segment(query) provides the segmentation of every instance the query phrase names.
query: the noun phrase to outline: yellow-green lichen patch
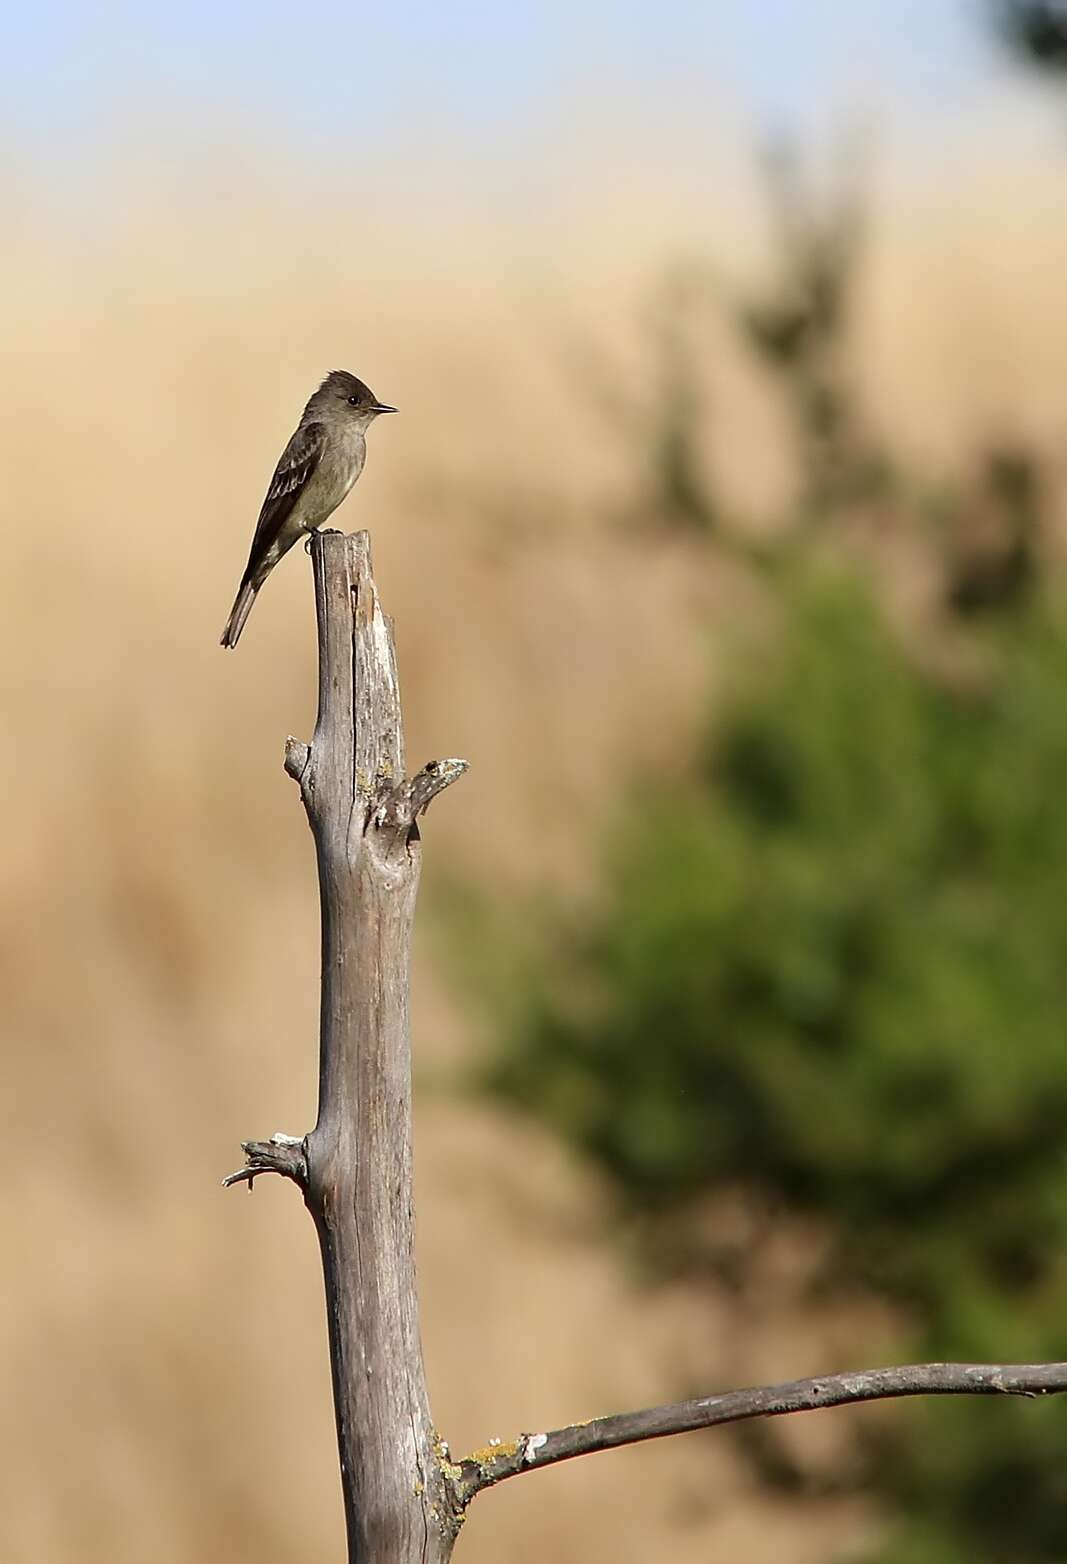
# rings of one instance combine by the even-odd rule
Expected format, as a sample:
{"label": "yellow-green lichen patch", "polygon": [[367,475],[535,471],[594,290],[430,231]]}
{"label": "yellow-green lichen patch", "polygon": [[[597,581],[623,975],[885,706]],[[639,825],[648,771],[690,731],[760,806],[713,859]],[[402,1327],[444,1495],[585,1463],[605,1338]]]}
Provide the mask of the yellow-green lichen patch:
{"label": "yellow-green lichen patch", "polygon": [[476,1449],[465,1459],[476,1464],[483,1469],[493,1464],[496,1460],[513,1457],[519,1450],[519,1441],[503,1442],[499,1440],[491,1440],[487,1446]]}
{"label": "yellow-green lichen patch", "polygon": [[433,1434],[433,1450],[443,1476],[451,1483],[458,1483],[462,1477],[461,1467],[452,1461],[450,1451],[446,1441],[434,1429]]}

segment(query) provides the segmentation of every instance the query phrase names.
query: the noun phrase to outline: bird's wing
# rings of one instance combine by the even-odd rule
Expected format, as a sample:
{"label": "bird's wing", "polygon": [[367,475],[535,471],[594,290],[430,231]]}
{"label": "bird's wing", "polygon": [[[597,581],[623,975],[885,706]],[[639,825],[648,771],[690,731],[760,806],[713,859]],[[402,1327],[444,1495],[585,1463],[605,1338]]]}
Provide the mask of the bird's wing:
{"label": "bird's wing", "polygon": [[250,572],[274,542],[318,466],[325,443],[326,430],[322,423],[312,422],[297,429],[288,443],[277,465],[261,509],[251,548],[249,563]]}

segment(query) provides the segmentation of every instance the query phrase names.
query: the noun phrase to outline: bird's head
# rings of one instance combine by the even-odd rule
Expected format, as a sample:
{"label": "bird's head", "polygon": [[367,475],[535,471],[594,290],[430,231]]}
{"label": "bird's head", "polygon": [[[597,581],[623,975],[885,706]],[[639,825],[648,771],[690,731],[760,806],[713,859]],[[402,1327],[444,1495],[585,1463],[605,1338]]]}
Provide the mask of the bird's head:
{"label": "bird's head", "polygon": [[308,403],[305,417],[325,417],[337,422],[354,422],[366,428],[379,414],[397,412],[396,408],[379,401],[364,383],[348,371],[336,370],[330,373]]}

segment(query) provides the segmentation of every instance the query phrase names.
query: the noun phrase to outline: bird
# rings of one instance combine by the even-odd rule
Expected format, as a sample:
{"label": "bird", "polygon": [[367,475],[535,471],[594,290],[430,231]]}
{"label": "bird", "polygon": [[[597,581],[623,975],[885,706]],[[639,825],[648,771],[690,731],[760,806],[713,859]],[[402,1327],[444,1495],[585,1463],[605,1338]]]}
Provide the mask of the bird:
{"label": "bird", "polygon": [[308,401],[298,425],[277,464],[260,511],[245,572],[219,644],[235,648],[259,590],[275,565],[302,535],[317,532],[346,497],[363,470],[366,452],[365,432],[378,416],[398,410],[378,400],[363,381],[344,369],[331,371]]}

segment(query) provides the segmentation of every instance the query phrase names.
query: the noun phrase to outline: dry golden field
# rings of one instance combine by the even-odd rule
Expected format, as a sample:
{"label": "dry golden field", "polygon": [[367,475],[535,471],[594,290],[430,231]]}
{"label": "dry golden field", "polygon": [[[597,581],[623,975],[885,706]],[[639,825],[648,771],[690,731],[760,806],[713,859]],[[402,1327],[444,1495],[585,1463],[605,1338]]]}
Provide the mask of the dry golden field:
{"label": "dry golden field", "polygon": [[[308,562],[295,550],[266,587],[235,656],[217,648],[266,479],[317,376],[350,366],[402,412],[373,430],[367,472],[338,522],[372,529],[379,585],[396,623],[412,759],[465,754],[473,769],[428,820],[415,1001],[419,1255],[427,1354],[437,1421],[455,1451],[534,1427],[747,1380],[831,1368],[849,1322],[736,1318],[676,1291],[642,1291],[602,1234],[603,1194],[545,1138],[462,1093],[454,1079],[485,1026],[450,990],[433,935],[449,875],[570,891],[590,875],[586,827],[600,819],[605,776],[652,788],[680,750],[707,673],[705,627],[737,602],[678,541],[656,548],[602,520],[639,478],[640,452],[599,413],[581,366],[594,354],[629,400],[648,397],[641,322],[660,275],[681,256],[707,253],[726,286],[766,265],[753,189],[667,188],[635,171],[609,186],[573,172],[550,212],[494,215],[470,191],[413,198],[334,189],[330,203],[280,176],[274,189],[160,183],[142,170],[60,217],[13,189],[1,222],[5,562],[0,591],[4,728],[2,972],[7,1168],[0,1198],[8,1283],[0,1292],[4,1557],[12,1564],[249,1564],[267,1554],[321,1564],[339,1557],[341,1523],[317,1255],[311,1226],[290,1188],[222,1191],[243,1135],[307,1129],[314,1113],[317,911],[311,841],[281,758],[286,733],[309,734],[315,696]],[[915,465],[951,469],[993,430],[1018,429],[1056,459],[1065,443],[1067,200],[1062,167],[999,162],[978,145],[877,204],[857,340],[856,379],[871,416]],[[813,1514],[759,1501],[724,1440],[711,1434],[576,1463],[481,1498],[456,1555],[466,1561],[821,1560],[872,1522],[845,1502]],[[789,476],[777,411],[723,323],[708,319],[709,452],[731,493],[755,509],[772,508]]]}

